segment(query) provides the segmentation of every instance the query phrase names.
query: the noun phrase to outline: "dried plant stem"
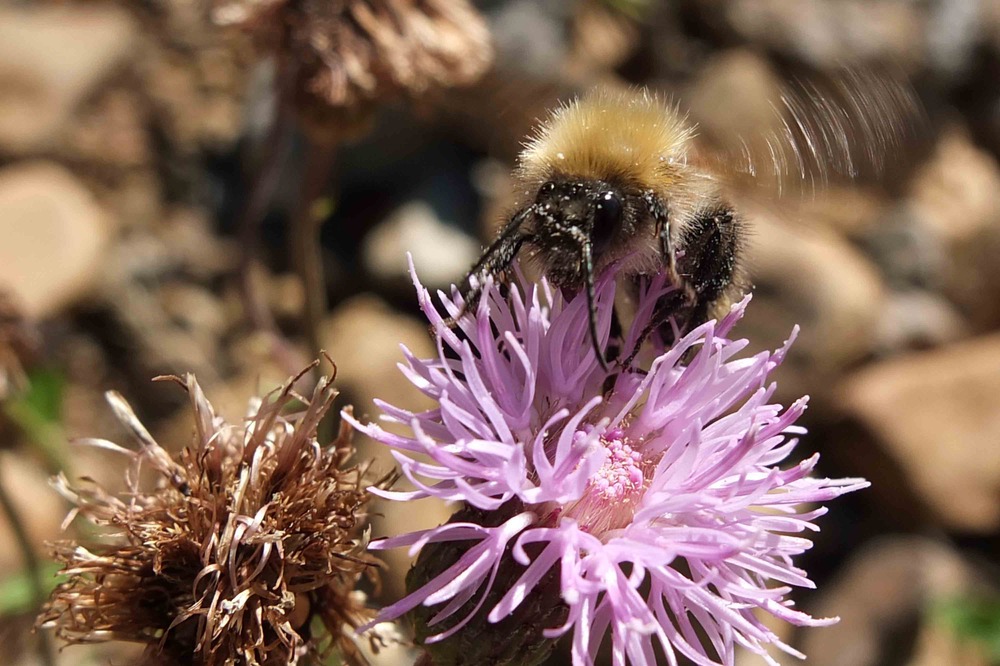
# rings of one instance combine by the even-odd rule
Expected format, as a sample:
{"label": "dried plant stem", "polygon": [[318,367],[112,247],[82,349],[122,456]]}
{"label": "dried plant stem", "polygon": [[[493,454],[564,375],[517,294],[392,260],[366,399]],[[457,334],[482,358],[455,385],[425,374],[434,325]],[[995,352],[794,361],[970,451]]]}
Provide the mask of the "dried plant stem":
{"label": "dried plant stem", "polygon": [[323,350],[320,335],[321,324],[327,310],[327,293],[322,261],[320,230],[330,208],[324,200],[335,156],[335,145],[308,140],[303,166],[302,185],[292,225],[292,257],[304,290],[303,328],[313,357],[320,358]]}
{"label": "dried plant stem", "polygon": [[266,213],[267,205],[272,199],[278,184],[283,167],[287,162],[291,149],[294,132],[294,123],[290,109],[279,89],[277,96],[275,118],[266,139],[261,160],[249,185],[246,199],[238,220],[238,229],[241,248],[240,276],[243,301],[247,315],[253,327],[268,336],[271,347],[272,356],[286,374],[292,375],[306,363],[279,331],[264,296],[265,291],[260,282],[258,274],[259,269],[258,250],[261,224]]}
{"label": "dried plant stem", "polygon": [[[16,507],[9,496],[0,478],[0,506],[10,525],[16,544],[21,551],[31,588],[34,610],[41,608],[47,596],[43,582],[40,563],[30,540],[24,523]],[[55,666],[53,647],[48,635],[44,633],[37,633],[39,662],[44,666]]]}
{"label": "dried plant stem", "polygon": [[[320,333],[322,322],[328,307],[326,283],[322,260],[321,230],[324,219],[328,216],[331,208],[330,201],[324,198],[328,188],[336,151],[336,143],[322,143],[307,137],[301,177],[301,188],[292,224],[291,237],[291,254],[303,288],[304,304],[302,323],[311,356],[319,359],[325,354]],[[333,419],[328,413],[317,426],[317,440],[324,446],[333,436]],[[314,372],[317,385],[322,381],[322,370],[318,364]]]}

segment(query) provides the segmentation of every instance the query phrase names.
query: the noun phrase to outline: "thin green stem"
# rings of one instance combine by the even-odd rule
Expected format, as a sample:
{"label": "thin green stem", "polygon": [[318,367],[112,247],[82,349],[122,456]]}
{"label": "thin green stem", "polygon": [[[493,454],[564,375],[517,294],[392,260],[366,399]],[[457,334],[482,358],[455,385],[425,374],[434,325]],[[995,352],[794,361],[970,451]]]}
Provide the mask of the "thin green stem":
{"label": "thin green stem", "polygon": [[[30,582],[35,610],[40,609],[46,598],[45,586],[42,580],[42,573],[40,563],[31,542],[24,522],[0,478],[0,507],[5,515],[13,533],[15,542],[20,550]],[[37,645],[40,663],[44,666],[55,666],[54,650],[47,634],[39,632]]]}

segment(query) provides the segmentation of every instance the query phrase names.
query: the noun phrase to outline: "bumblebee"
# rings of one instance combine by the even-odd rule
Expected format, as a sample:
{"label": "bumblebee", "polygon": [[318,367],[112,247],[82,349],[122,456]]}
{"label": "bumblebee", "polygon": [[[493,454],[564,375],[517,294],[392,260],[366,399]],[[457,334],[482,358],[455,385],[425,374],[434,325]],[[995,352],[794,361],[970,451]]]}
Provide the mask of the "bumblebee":
{"label": "bumblebee", "polygon": [[[723,313],[750,287],[744,267],[747,225],[726,197],[728,175],[740,171],[722,151],[710,158],[694,144],[695,130],[678,108],[646,90],[614,91],[601,89],[557,109],[526,144],[514,175],[517,202],[508,222],[469,273],[463,295],[467,304],[475,303],[485,276],[502,274],[525,247],[551,282],[569,293],[585,290],[590,311],[590,338],[602,366],[607,368],[604,351],[600,347],[595,308],[595,277],[614,263],[626,277],[665,273],[676,289],[662,299],[655,317],[666,340]],[[882,86],[870,105],[855,84],[845,96],[860,116],[855,123],[823,96],[813,106],[829,115],[815,114],[805,120],[801,98],[786,99],[786,106],[796,113],[778,135],[764,138],[773,173],[790,168],[802,180],[825,176],[826,164],[843,164],[846,170],[856,170],[847,142],[848,131],[859,126],[873,136],[865,137],[886,145],[890,136],[863,111],[901,111],[910,104],[897,88],[890,91],[900,99],[891,100]],[[763,177],[749,161],[743,173]],[[738,156],[745,156],[748,142],[742,142]],[[871,140],[864,150],[875,157]]]}

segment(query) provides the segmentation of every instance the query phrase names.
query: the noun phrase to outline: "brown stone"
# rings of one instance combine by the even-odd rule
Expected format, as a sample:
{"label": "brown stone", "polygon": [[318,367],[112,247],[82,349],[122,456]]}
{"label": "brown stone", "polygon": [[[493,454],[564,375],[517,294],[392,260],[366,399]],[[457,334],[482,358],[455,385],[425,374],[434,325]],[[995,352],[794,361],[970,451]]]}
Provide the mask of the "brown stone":
{"label": "brown stone", "polygon": [[952,304],[940,295],[921,290],[892,291],[882,313],[876,335],[878,351],[886,356],[901,350],[910,350],[937,347],[966,337],[968,326]]}
{"label": "brown stone", "polygon": [[214,349],[230,327],[222,301],[208,289],[189,282],[173,281],[162,284],[158,296],[163,310],[170,320],[185,330],[205,349]]}
{"label": "brown stone", "polygon": [[640,41],[639,28],[635,21],[631,20],[615,9],[596,2],[584,2],[576,4],[572,24],[572,48],[565,65],[566,77],[572,79],[583,79],[589,75],[593,77],[617,68],[635,53]]}
{"label": "brown stone", "polygon": [[[63,505],[58,495],[48,486],[48,475],[40,466],[17,455],[6,453],[0,456],[0,481],[3,485],[28,533],[31,544],[40,555],[46,552],[44,542],[59,538],[61,534],[60,526],[65,516]],[[12,572],[23,570],[24,563],[21,552],[5,514],[0,511],[0,571],[5,576]]]}
{"label": "brown stone", "polygon": [[804,631],[802,643],[796,646],[808,656],[809,663],[818,666],[876,666],[887,663],[888,655],[904,654],[913,649],[909,664],[966,664],[972,666],[986,662],[975,660],[949,660],[933,661],[931,657],[970,655],[955,639],[941,640],[940,629],[931,623],[927,609],[931,603],[969,593],[979,584],[979,575],[956,552],[942,543],[920,537],[894,537],[877,541],[855,555],[836,579],[824,586],[819,601],[807,610],[816,617],[840,617],[840,623],[829,627]]}
{"label": "brown stone", "polygon": [[959,635],[954,628],[942,622],[929,622],[922,626],[917,638],[913,656],[907,666],[939,666],[943,664],[960,664],[964,666],[990,666],[996,663],[987,653],[989,649],[983,641],[971,640],[967,637]]}
{"label": "brown stone", "polygon": [[109,89],[92,101],[82,105],[67,132],[63,133],[58,149],[59,153],[75,163],[85,163],[92,168],[99,168],[105,171],[125,170],[152,166],[154,155],[153,138],[147,130],[145,113],[140,95],[133,89],[123,87],[115,89]]}
{"label": "brown stone", "polygon": [[[732,141],[756,135],[764,129],[775,129],[779,119],[773,105],[781,93],[781,82],[767,61],[759,55],[749,50],[735,49],[721,52],[707,61],[683,97],[684,104],[690,111],[692,119],[697,122],[700,136],[730,145]],[[739,100],[739,113],[733,113],[733,100]]]}
{"label": "brown stone", "polygon": [[22,302],[26,313],[33,318],[49,315],[92,287],[98,274],[101,255],[108,239],[110,217],[70,172],[58,165],[46,162],[18,163],[0,171],[0,283],[8,285]]}
{"label": "brown stone", "polygon": [[[429,358],[436,353],[426,326],[419,320],[397,313],[381,300],[371,295],[359,295],[337,307],[324,323],[321,336],[324,345],[338,366],[338,387],[345,392],[345,399],[353,401],[355,415],[362,420],[377,419],[379,411],[372,402],[376,397],[396,406],[416,411],[431,408],[434,404],[407,381],[396,366],[403,361],[400,343],[420,358]],[[374,509],[373,537],[396,534],[436,526],[445,522],[453,511],[436,499],[427,499],[418,503],[378,502]],[[404,577],[411,561],[404,548],[382,554],[390,566],[383,578],[386,599],[398,599],[404,592]],[[395,464],[386,447],[368,442],[359,436],[356,441],[359,447],[359,459],[376,458],[378,470],[390,470]],[[406,480],[397,484],[404,488],[408,487]],[[380,424],[392,430],[392,424]]]}
{"label": "brown stone", "polygon": [[942,272],[943,291],[966,312],[972,324],[981,330],[987,330],[1000,324],[1000,245],[1000,201],[995,194],[1000,191],[1000,167],[994,157],[972,144],[968,136],[954,128],[943,136],[934,155],[914,180],[910,197],[913,206],[941,243],[947,263]]}
{"label": "brown stone", "polygon": [[404,345],[420,358],[427,358],[436,354],[427,328],[420,320],[397,313],[377,297],[365,294],[354,297],[337,307],[323,323],[321,330],[321,341],[338,366],[338,385],[344,388],[349,386],[356,395],[355,411],[359,415],[377,413],[372,401],[376,397],[398,406],[413,409],[426,409],[432,404],[398,372],[397,364],[404,360],[399,345]]}
{"label": "brown stone", "polygon": [[876,269],[855,249],[838,235],[823,229],[779,222],[758,213],[750,218],[750,244],[747,261],[750,278],[754,286],[754,298],[735,333],[750,339],[755,349],[779,347],[797,324],[802,328],[799,337],[776,376],[781,400],[795,399],[805,393],[818,397],[846,368],[871,353],[876,341],[875,334],[886,293]]}
{"label": "brown stone", "polygon": [[933,155],[916,176],[912,185],[911,199],[916,207],[925,214],[940,237],[949,242],[963,241],[979,233],[984,227],[1000,223],[1000,200],[995,196],[1000,187],[1000,169],[995,158],[975,146],[965,132],[958,128],[950,128],[941,138]]}
{"label": "brown stone", "polygon": [[135,27],[125,11],[106,5],[42,7],[0,7],[0,151],[21,154],[39,151],[50,146],[82,100],[127,57],[134,42]]}
{"label": "brown stone", "polygon": [[1000,354],[1000,334],[967,341],[944,349],[899,357],[865,368],[844,381],[835,394],[840,407],[870,433],[942,523],[953,529],[987,534],[1000,528]]}
{"label": "brown stone", "polygon": [[889,207],[887,198],[871,189],[855,185],[831,184],[802,199],[796,207],[795,216],[802,224],[823,226],[851,238],[861,237],[875,225],[881,222]]}

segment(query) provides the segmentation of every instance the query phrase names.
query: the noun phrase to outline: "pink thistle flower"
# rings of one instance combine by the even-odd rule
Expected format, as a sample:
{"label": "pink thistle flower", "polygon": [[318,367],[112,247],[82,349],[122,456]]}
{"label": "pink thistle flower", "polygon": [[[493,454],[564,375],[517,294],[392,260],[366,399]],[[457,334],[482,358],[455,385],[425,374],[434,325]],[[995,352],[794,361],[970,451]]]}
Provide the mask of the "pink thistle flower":
{"label": "pink thistle flower", "polygon": [[[574,665],[592,664],[609,631],[614,664],[656,664],[658,655],[676,665],[678,652],[698,664],[733,664],[735,645],[741,645],[775,663],[764,650],[769,643],[801,658],[760,621],[757,609],[799,626],[823,626],[837,619],[816,619],[794,608],[788,595],[793,586],[814,587],[792,560],[813,545],[800,533],[818,530],[813,521],[827,511],[820,504],[869,484],[862,479],[812,479],[818,455],[782,469],[803,429],[793,425],[807,405],[804,397],[787,408],[770,402],[775,387],[767,377],[782,360],[797,331],[780,350],[740,357],[748,342],[727,337],[750,301],[746,298],[719,322],[711,321],[685,334],[669,349],[656,349],[646,372],[637,366],[602,370],[589,343],[586,299],[581,295],[567,299],[544,284],[533,286],[518,278],[506,298],[489,282],[475,312],[458,320],[464,337],[448,327],[425,288],[415,279],[421,306],[438,335],[438,359],[417,359],[405,349],[404,376],[438,404],[434,409],[416,414],[378,401],[384,420],[409,427],[410,435],[392,434],[375,424],[354,426],[390,448],[414,491],[371,490],[398,502],[432,496],[469,505],[446,525],[374,542],[372,548],[463,546],[448,565],[421,580],[411,574],[410,595],[380,612],[379,621],[395,618],[421,606],[435,606],[424,642],[432,644],[458,634],[483,612],[488,623],[502,623],[534,596],[558,591],[562,624],[543,627],[546,640],[571,632]],[[656,301],[666,290],[660,277],[640,291],[636,317],[620,342],[630,350],[649,322]],[[602,343],[608,342],[616,283],[607,275],[596,287]],[[461,299],[437,294],[448,315],[460,316]]]}

